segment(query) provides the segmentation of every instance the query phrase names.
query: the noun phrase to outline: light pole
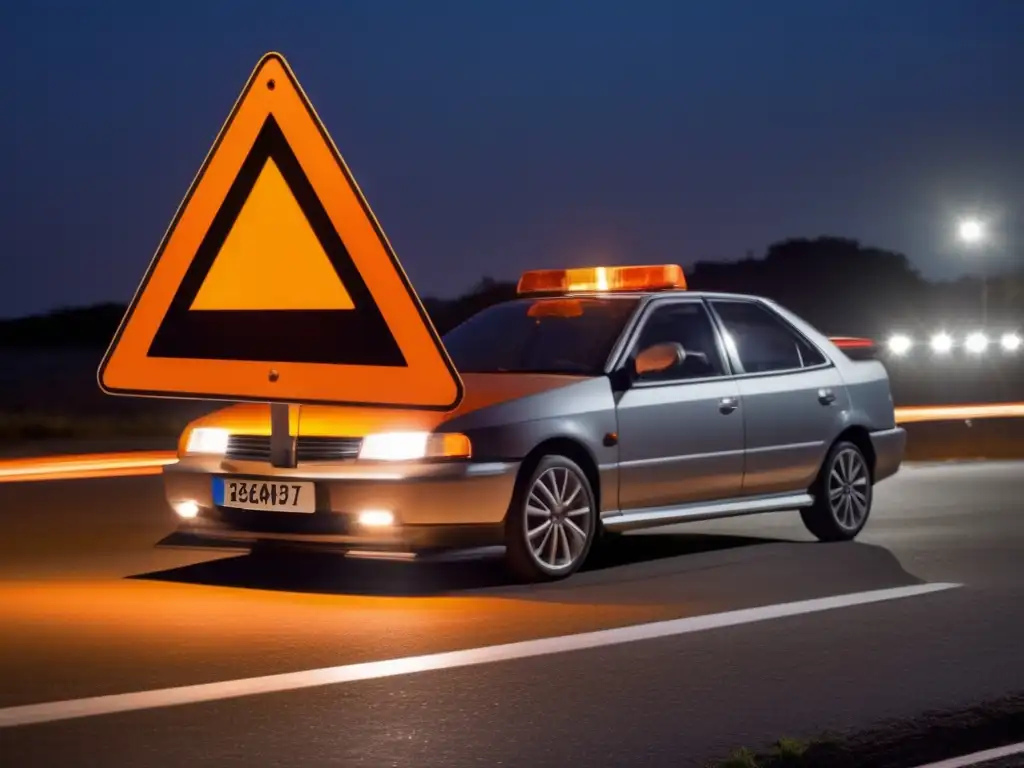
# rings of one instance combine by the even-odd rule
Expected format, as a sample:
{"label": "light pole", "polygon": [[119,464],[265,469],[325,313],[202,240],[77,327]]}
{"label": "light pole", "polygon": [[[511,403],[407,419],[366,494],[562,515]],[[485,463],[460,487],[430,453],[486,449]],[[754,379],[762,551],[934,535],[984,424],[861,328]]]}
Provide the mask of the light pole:
{"label": "light pole", "polygon": [[[958,227],[958,236],[963,243],[970,247],[981,249],[987,238],[985,223],[976,218],[971,217],[961,220]],[[982,299],[983,327],[987,327],[987,311],[988,297],[987,270],[983,258],[981,267],[982,277]]]}

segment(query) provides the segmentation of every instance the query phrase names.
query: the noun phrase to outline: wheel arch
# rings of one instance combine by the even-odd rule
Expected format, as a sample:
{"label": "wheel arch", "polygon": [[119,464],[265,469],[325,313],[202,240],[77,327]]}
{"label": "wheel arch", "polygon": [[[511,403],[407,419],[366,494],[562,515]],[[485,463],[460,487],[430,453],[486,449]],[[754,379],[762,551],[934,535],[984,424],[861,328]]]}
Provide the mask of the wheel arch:
{"label": "wheel arch", "polygon": [[862,425],[852,425],[845,428],[836,438],[829,447],[826,456],[830,453],[833,447],[840,442],[849,442],[855,445],[862,452],[867,462],[873,483],[877,458],[869,431]]}
{"label": "wheel arch", "polygon": [[555,455],[564,456],[580,466],[589,481],[597,509],[601,510],[601,498],[600,475],[596,459],[593,454],[584,443],[574,438],[565,436],[554,436],[546,439],[537,444],[523,459],[518,470],[516,481],[517,485],[525,478],[529,477],[543,457],[547,455]]}

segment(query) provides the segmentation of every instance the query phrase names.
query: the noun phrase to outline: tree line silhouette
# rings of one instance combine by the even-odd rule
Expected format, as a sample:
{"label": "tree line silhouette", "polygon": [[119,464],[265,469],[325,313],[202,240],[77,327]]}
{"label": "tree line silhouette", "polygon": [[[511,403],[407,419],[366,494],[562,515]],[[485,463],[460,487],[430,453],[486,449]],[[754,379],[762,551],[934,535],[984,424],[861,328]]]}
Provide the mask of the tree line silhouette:
{"label": "tree line silhouette", "polygon": [[[896,330],[930,332],[943,323],[951,328],[979,325],[983,319],[982,303],[983,281],[975,276],[948,282],[931,282],[922,277],[904,254],[864,245],[853,239],[837,237],[787,239],[769,246],[764,257],[731,262],[700,262],[684,268],[690,289],[758,295],[775,300],[830,335],[859,335],[878,337]],[[469,292],[453,300],[429,299],[423,300],[438,329],[444,332],[485,306],[515,297],[517,283],[484,278]],[[1024,266],[1017,272],[984,280],[986,285],[989,326],[1015,326],[1024,314]]]}
{"label": "tree line silhouette", "polygon": [[[982,323],[982,281],[976,276],[948,282],[931,282],[923,278],[904,254],[864,245],[856,240],[841,237],[793,238],[770,245],[763,258],[749,258],[733,262],[699,262],[685,268],[690,289],[754,294],[773,299],[806,319],[827,334],[879,336],[895,329],[929,331],[942,324],[952,327],[972,326]],[[0,322],[0,347],[105,347],[112,338],[125,311],[125,304],[107,303],[86,307],[60,309],[46,314]],[[423,298],[424,305],[441,334],[485,307],[515,297],[517,281],[503,281],[484,276],[474,288],[457,298]],[[989,326],[1015,326],[1024,314],[1024,267],[1015,272],[987,279]]]}

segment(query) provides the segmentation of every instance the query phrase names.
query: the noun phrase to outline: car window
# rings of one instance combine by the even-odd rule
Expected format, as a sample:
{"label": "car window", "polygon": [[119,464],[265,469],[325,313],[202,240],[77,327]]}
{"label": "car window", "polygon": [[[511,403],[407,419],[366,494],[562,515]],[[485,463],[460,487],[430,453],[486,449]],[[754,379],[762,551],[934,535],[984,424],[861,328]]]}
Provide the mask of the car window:
{"label": "car window", "polygon": [[732,342],[745,372],[757,373],[799,369],[823,364],[828,361],[820,352],[773,312],[760,304],[752,302],[713,300],[712,304]]}
{"label": "car window", "polygon": [[725,374],[725,365],[717,345],[714,327],[709,315],[702,303],[694,301],[668,304],[655,308],[645,322],[633,351],[634,361],[637,354],[653,345],[669,342],[678,342],[686,353],[682,364],[663,371],[644,374],[641,381],[666,381],[719,376]]}
{"label": "car window", "polygon": [[442,340],[457,370],[463,373],[541,373],[584,375],[602,375],[608,356],[638,304],[635,298],[557,298],[519,299],[486,308],[447,333]]}

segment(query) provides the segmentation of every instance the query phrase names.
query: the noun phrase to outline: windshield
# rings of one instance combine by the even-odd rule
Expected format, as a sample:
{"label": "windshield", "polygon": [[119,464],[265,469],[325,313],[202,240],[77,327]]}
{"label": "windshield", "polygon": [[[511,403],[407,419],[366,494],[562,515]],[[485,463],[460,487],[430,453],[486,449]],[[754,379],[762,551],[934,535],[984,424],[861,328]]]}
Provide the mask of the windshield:
{"label": "windshield", "polygon": [[443,342],[457,370],[462,373],[494,373],[501,372],[600,375],[613,346],[638,303],[638,299],[613,297],[601,298],[566,298],[520,299],[490,307],[470,318],[444,336]]}

